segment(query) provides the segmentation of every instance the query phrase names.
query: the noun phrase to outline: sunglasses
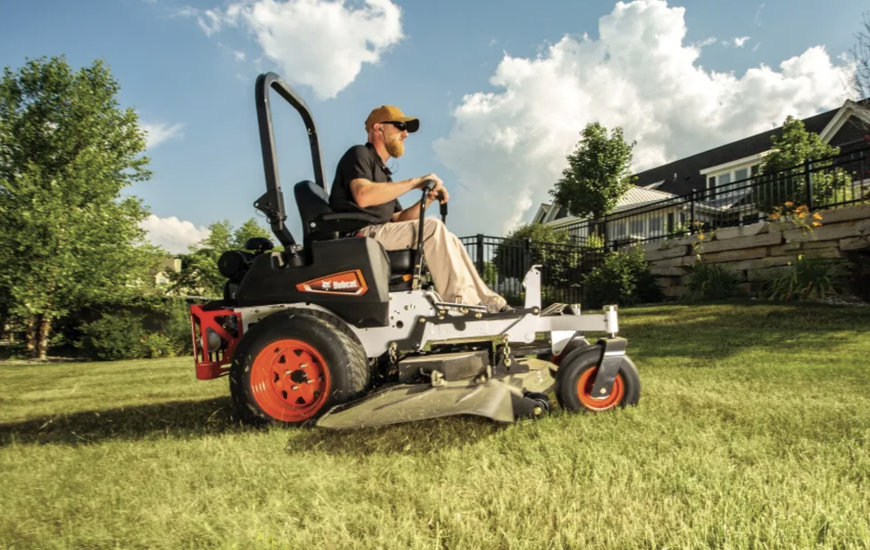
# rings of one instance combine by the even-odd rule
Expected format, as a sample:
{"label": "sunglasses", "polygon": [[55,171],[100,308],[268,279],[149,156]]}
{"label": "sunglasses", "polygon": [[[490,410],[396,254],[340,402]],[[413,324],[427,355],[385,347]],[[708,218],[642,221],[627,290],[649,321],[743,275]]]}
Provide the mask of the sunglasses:
{"label": "sunglasses", "polygon": [[401,132],[408,130],[408,126],[405,122],[397,121],[384,121],[383,124],[388,124],[392,125],[396,128]]}

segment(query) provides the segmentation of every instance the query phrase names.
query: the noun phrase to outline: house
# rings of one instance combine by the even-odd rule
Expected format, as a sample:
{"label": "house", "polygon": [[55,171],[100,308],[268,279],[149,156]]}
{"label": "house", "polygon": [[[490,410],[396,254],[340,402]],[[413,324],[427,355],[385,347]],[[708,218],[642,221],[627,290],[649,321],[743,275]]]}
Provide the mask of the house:
{"label": "house", "polygon": [[156,271],[154,274],[154,282],[157,287],[167,287],[171,282],[169,273],[178,273],[181,271],[182,263],[181,259],[174,257],[168,257],[162,259],[156,267]]}
{"label": "house", "polygon": [[[626,240],[643,235],[664,236],[673,232],[675,225],[685,223],[685,214],[676,195],[652,188],[634,187],[621,197],[606,221],[606,234],[610,239]],[[584,242],[592,230],[593,224],[583,222],[576,217],[569,216],[565,208],[556,204],[543,204],[539,208],[533,222],[547,224],[558,229],[567,229],[574,239]],[[674,200],[674,208],[661,208],[664,202],[670,199]],[[623,216],[619,215],[628,211],[642,215]]]}
{"label": "house", "polygon": [[[741,182],[750,184],[765,156],[771,150],[771,137],[782,131],[779,127],[635,174],[636,187],[620,200],[616,209],[607,216],[605,227],[609,242],[630,239],[644,235],[643,240],[673,233],[674,229],[696,220],[715,220],[717,226],[740,225],[758,220],[758,210],[746,200],[746,192]],[[868,147],[867,135],[870,128],[870,98],[856,102],[848,100],[839,108],[802,119],[807,131],[818,133],[823,141],[839,148],[842,155]],[[571,216],[559,204],[543,204],[537,212],[534,221],[568,229],[579,237],[585,236],[591,223]],[[695,202],[689,206],[687,199],[676,199],[694,193]],[[651,199],[655,193],[659,197],[657,203]],[[669,199],[673,199],[673,206],[665,203]]]}

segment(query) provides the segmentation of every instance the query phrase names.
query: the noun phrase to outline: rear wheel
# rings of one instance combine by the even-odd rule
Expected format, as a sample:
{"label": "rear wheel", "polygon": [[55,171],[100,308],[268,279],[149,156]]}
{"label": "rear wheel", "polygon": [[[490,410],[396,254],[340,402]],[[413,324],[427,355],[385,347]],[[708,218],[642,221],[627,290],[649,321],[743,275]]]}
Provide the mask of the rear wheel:
{"label": "rear wheel", "polygon": [[626,356],[619,369],[609,396],[603,398],[593,397],[592,390],[599,368],[601,349],[597,346],[574,350],[564,358],[557,372],[556,387],[556,395],[561,407],[568,410],[584,410],[596,412],[610,410],[614,408],[637,404],[640,396],[640,380],[636,368]]}
{"label": "rear wheel", "polygon": [[230,372],[230,389],[237,414],[244,421],[257,423],[278,422],[294,425],[302,424],[316,418],[333,406],[351,399],[362,393],[369,386],[370,374],[364,350],[351,336],[327,320],[305,312],[285,311],[271,316],[255,324],[245,336],[234,356]]}

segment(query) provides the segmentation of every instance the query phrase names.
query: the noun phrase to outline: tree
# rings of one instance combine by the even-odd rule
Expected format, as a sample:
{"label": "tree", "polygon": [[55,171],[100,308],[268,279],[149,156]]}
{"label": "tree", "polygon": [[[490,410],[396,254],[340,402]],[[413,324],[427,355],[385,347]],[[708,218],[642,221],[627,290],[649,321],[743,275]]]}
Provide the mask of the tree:
{"label": "tree", "polygon": [[252,217],[234,231],[227,220],[210,224],[208,237],[190,247],[190,253],[179,256],[182,262],[181,272],[174,274],[170,274],[171,288],[174,292],[189,295],[216,297],[222,295],[225,278],[218,272],[218,260],[223,253],[229,250],[244,250],[246,241],[255,237],[269,237],[269,231],[261,226]]}
{"label": "tree", "polygon": [[[823,169],[832,164],[828,159],[839,154],[839,149],[822,141],[819,134],[807,131],[802,120],[790,116],[783,123],[781,133],[771,137],[772,150],[760,166],[760,177],[756,201],[757,208],[764,212],[770,212],[775,208],[787,202],[798,204],[807,204],[807,181],[811,181],[813,192],[813,202],[823,204],[832,191],[846,182],[847,178],[840,170],[828,171]],[[812,169],[811,173],[806,172],[808,168]]]}
{"label": "tree", "polygon": [[121,197],[120,191],[135,181],[144,181],[150,177],[145,149],[145,138],[132,108],[121,110],[116,98],[120,86],[100,60],[74,73],[63,57],[32,59],[16,72],[6,66],[0,86],[0,226],[4,245],[0,249],[0,287],[9,298],[9,313],[25,321],[28,347],[33,356],[44,359],[52,322],[70,309],[109,294],[124,292],[147,261],[136,246],[145,238],[139,223],[148,213],[137,197]]}
{"label": "tree", "polygon": [[856,39],[856,43],[851,50],[851,54],[856,64],[856,69],[853,85],[859,99],[870,97],[870,12],[864,12],[862,19],[862,27],[860,31],[855,34]]}
{"label": "tree", "polygon": [[594,219],[600,219],[614,208],[619,200],[633,185],[630,170],[634,141],[630,144],[625,142],[621,128],[617,127],[608,135],[607,128],[596,122],[587,125],[581,133],[582,138],[573,153],[567,155],[568,167],[563,170],[563,176],[550,193],[558,203],[567,207],[572,214],[581,217],[589,215]]}

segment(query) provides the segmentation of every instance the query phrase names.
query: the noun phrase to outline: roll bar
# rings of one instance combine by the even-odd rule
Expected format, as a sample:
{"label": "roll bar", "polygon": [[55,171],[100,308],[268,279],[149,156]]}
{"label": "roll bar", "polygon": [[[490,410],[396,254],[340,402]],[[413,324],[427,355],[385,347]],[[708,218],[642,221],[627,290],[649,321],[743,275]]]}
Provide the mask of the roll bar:
{"label": "roll bar", "polygon": [[295,246],[296,242],[285,223],[286,215],[282,191],[279,178],[270,103],[270,90],[274,90],[298,112],[304,122],[308,136],[316,185],[326,190],[325,179],[315,124],[311,113],[306,104],[277,74],[270,72],[259,75],[256,81],[255,97],[267,192],[254,202],[254,207],[263,212],[266,216],[273,232],[281,244],[289,251]]}

